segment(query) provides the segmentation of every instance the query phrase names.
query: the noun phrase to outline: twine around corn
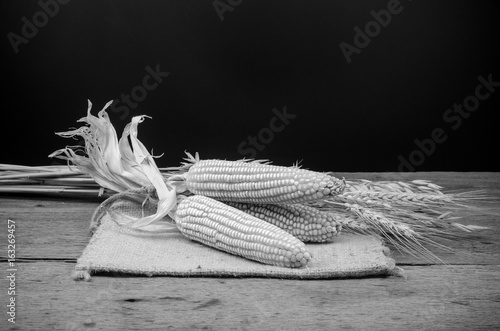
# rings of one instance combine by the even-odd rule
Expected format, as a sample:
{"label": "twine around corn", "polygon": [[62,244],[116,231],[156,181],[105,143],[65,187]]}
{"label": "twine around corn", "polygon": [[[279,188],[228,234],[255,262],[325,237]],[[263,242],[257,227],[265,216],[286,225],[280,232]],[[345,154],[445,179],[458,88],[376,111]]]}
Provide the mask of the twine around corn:
{"label": "twine around corn", "polygon": [[[125,215],[115,215],[122,225],[143,231],[164,232],[176,231],[175,224],[164,222],[166,218],[176,219],[177,204],[186,196],[197,194],[233,203],[274,204],[279,208],[279,204],[296,204],[332,215],[345,230],[356,233],[373,234],[384,238],[410,253],[416,253],[429,259],[435,259],[434,255],[423,247],[422,243],[435,244],[431,236],[446,233],[442,227],[449,224],[448,211],[440,212],[441,207],[464,208],[472,198],[480,198],[480,195],[444,195],[439,187],[426,181],[414,181],[410,183],[351,181],[340,180],[329,174],[318,173],[296,167],[282,167],[270,165],[265,161],[243,161],[200,160],[198,155],[187,154],[186,162],[179,167],[164,168],[162,172],[157,168],[152,157],[137,138],[137,125],[144,120],[145,116],[134,117],[119,141],[105,111],[109,102],[96,118],[90,113],[91,105],[90,100],[87,117],[80,120],[89,125],[76,130],[59,133],[63,137],[83,136],[86,156],[80,155],[70,147],[56,151],[51,156],[68,160],[90,175],[103,187],[130,195],[144,193],[144,187],[150,187],[146,190],[152,200],[158,201],[155,214],[131,219]],[[219,242],[213,238],[221,231],[217,224],[220,220],[203,215],[197,224],[203,230],[183,233],[190,238],[207,244]],[[234,254],[240,254],[244,240],[235,242],[231,236],[221,241],[232,249],[225,249]],[[269,246],[259,247],[261,254],[267,254],[277,248],[276,243]],[[238,228],[236,234],[241,239],[247,235],[248,229]],[[234,207],[217,205],[223,215]],[[247,214],[252,223],[261,224],[261,219]],[[282,236],[278,228],[273,226],[274,236]],[[461,230],[472,230],[469,226],[459,225]],[[278,257],[285,258],[285,251],[278,251]],[[109,199],[108,204],[118,199]]]}

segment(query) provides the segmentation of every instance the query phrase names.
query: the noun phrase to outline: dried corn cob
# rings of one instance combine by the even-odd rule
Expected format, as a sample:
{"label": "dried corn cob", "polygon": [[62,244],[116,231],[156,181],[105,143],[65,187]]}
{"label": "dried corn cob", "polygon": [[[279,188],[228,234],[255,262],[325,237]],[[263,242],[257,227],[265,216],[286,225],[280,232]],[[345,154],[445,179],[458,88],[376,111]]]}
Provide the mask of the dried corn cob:
{"label": "dried corn cob", "polygon": [[[321,173],[293,167],[276,166],[257,162],[241,161],[209,160],[194,160],[193,164],[183,167],[190,170],[181,177],[185,180],[185,187],[192,193],[226,201],[272,204],[285,203],[298,203],[317,200],[341,194],[345,186],[345,182],[325,173]],[[170,180],[176,180],[173,175]]]}
{"label": "dried corn cob", "polygon": [[341,223],[337,220],[338,216],[326,211],[321,211],[313,207],[299,204],[276,205],[268,204],[253,204],[233,202],[224,202],[227,204],[265,221],[275,225],[291,234],[303,242],[324,242],[336,236],[341,231]]}
{"label": "dried corn cob", "polygon": [[218,249],[267,264],[285,267],[303,267],[310,261],[311,256],[306,247],[302,242],[285,231],[273,225],[223,203],[204,196],[195,195],[183,199],[178,205],[175,218],[179,230],[188,238]]}

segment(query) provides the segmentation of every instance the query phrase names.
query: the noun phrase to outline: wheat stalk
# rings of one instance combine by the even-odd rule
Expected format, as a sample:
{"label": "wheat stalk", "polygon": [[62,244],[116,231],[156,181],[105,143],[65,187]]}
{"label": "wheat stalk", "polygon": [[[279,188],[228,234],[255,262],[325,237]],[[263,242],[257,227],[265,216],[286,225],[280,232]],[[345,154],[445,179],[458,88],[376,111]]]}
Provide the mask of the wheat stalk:
{"label": "wheat stalk", "polygon": [[453,216],[451,212],[474,208],[474,201],[486,198],[481,193],[475,192],[456,193],[452,194],[442,192],[441,187],[428,181],[414,181],[410,183],[385,181],[380,183],[365,180],[361,180],[356,182],[348,181],[345,192],[337,196],[312,204],[316,207],[335,213],[346,215],[341,222],[344,230],[357,233],[367,233],[379,236],[386,240],[399,250],[417,257],[423,257],[428,260],[442,262],[439,258],[423,245],[431,245],[445,250],[452,251],[449,247],[438,243],[433,239],[456,239],[460,237],[459,229],[463,233],[486,228],[472,225],[465,225],[454,222],[459,218]]}
{"label": "wheat stalk", "polygon": [[427,180],[414,180],[409,182],[397,181],[380,181],[374,182],[369,180],[361,179],[362,180],[350,181],[346,181],[346,190],[369,190],[374,191],[397,192],[415,193],[442,194],[441,189],[444,188],[429,181]]}
{"label": "wheat stalk", "polygon": [[452,197],[445,195],[438,195],[423,193],[393,192],[361,190],[355,191],[351,190],[331,199],[334,200],[346,202],[352,201],[361,202],[367,205],[381,203],[389,206],[396,205],[408,205],[412,207],[417,207],[433,205],[442,205],[448,203],[452,203]]}

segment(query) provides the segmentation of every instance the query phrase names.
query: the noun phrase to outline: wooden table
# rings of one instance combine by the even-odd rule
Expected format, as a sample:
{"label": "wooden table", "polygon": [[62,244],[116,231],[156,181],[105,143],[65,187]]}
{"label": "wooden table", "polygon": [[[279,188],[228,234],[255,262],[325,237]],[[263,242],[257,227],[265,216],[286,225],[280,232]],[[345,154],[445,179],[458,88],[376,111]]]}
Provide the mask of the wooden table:
{"label": "wooden table", "polygon": [[[88,242],[87,232],[90,216],[100,202],[53,198],[4,197],[0,198],[2,276],[0,280],[1,308],[0,330],[113,330],[228,329],[249,330],[338,329],[413,330],[418,329],[441,330],[500,329],[500,205],[492,203],[492,215],[479,215],[474,212],[464,213],[462,223],[492,227],[450,245],[463,253],[438,252],[439,256],[450,265],[437,265],[394,253],[398,265],[406,271],[407,279],[398,277],[304,281],[256,278],[201,278],[96,276],[89,282],[75,282],[70,277],[76,261]],[[500,198],[500,173],[342,173],[337,175],[347,178],[364,178],[373,180],[402,179],[429,179],[449,189],[486,189],[490,195]],[[9,288],[7,254],[7,219],[16,221],[16,258],[15,267],[16,315],[15,324],[8,322],[7,305],[10,296],[6,295]]]}

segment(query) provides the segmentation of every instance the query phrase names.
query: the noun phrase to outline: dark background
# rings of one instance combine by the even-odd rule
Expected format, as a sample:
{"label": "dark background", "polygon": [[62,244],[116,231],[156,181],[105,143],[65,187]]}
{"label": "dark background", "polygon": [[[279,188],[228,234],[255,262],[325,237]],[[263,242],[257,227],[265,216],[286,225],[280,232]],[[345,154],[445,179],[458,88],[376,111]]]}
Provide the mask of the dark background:
{"label": "dark background", "polygon": [[111,99],[117,99],[142,83],[147,66],[171,73],[129,113],[110,110],[109,114],[119,133],[132,116],[146,114],[154,117],[139,126],[139,137],[147,147],[164,156],[157,160],[159,166],[178,166],[184,150],[200,152],[202,158],[239,159],[238,145],[269,125],[275,107],[297,116],[256,155],[286,166],[300,159],[304,167],[324,171],[397,171],[401,156],[406,159],[418,148],[414,141],[429,139],[434,129],[441,128],[448,137],[413,168],[419,171],[500,171],[500,165],[494,158],[498,151],[498,128],[500,91],[495,92],[455,130],[442,119],[445,111],[474,92],[479,74],[500,82],[499,57],[499,11],[489,1],[400,1],[402,9],[359,54],[352,54],[352,62],[348,64],[339,46],[342,41],[353,45],[356,25],[361,28],[374,19],[369,12],[386,9],[389,1],[242,1],[224,14],[222,22],[212,1],[72,1],[60,8],[27,44],[20,44],[17,55],[7,35],[11,32],[22,36],[23,16],[29,21],[43,9],[37,1],[1,1],[1,31],[3,35],[1,162],[27,165],[54,164],[46,155],[73,142],[53,134],[79,125],[76,120],[86,115],[87,98],[94,103],[94,115]]}

